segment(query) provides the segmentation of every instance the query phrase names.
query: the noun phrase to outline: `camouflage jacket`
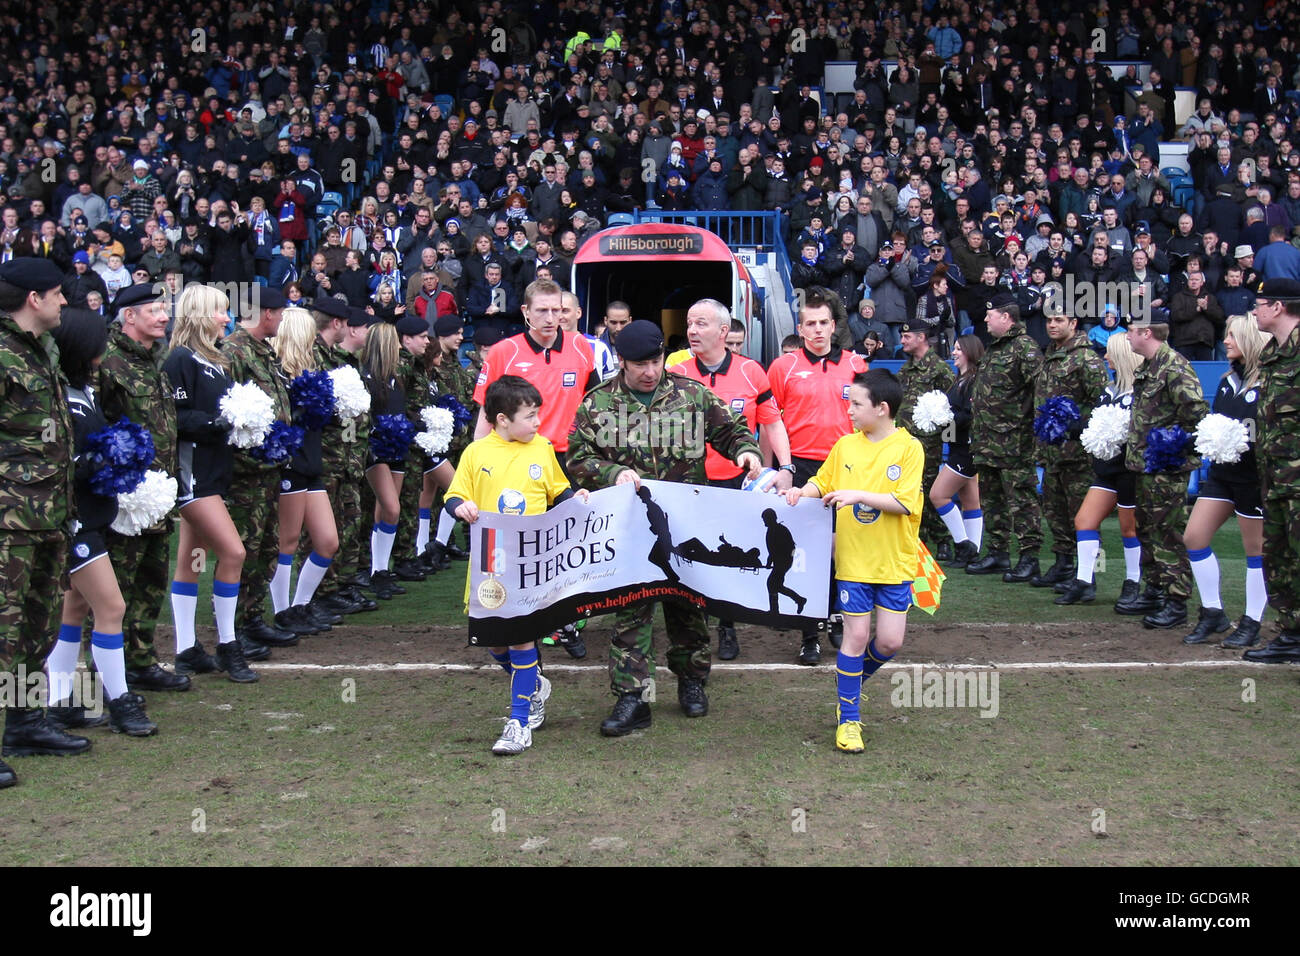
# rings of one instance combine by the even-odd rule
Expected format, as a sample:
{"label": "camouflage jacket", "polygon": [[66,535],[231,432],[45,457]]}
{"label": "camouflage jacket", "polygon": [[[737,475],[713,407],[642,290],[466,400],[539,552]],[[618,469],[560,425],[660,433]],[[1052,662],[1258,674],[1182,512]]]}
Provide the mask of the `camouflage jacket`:
{"label": "camouflage jacket", "polygon": [[22,330],[8,314],[0,312],[0,531],[11,544],[56,540],[70,531],[70,522],[76,517],[73,491],[74,461],[73,427],[66,400],[65,385],[57,360],[57,347],[49,333],[37,338]]}
{"label": "camouflage jacket", "polygon": [[926,446],[942,445],[942,429],[930,435],[915,427],[912,416],[917,401],[922,394],[935,390],[946,394],[956,378],[954,371],[937,353],[931,349],[919,360],[909,356],[899,371],[899,377],[903,387],[903,400],[896,419],[897,426],[904,428]]}
{"label": "camouflage jacket", "polygon": [[576,414],[568,454],[568,469],[576,483],[593,491],[611,485],[620,472],[630,467],[642,477],[696,484],[706,484],[705,443],[732,461],[745,451],[760,453],[745,423],[706,386],[682,376],[665,373],[648,408],[627,387],[622,373],[587,393]]}
{"label": "camouflage jacket", "polygon": [[[343,474],[346,469],[349,449],[344,427],[335,415],[322,431],[322,459],[323,473],[327,476],[337,476]],[[355,364],[353,356],[340,347],[328,345],[318,336],[313,343],[312,357],[317,371],[329,372],[344,365]],[[355,441],[355,428],[346,433]]]}
{"label": "camouflage jacket", "polygon": [[174,477],[177,471],[177,416],[171,383],[163,371],[163,365],[168,349],[160,339],[149,349],[128,337],[119,327],[110,332],[109,340],[98,374],[98,391],[104,416],[111,425],[123,417],[148,429],[153,439],[156,455],[152,468],[162,470]]}
{"label": "camouflage jacket", "polygon": [[1036,442],[1036,459],[1045,466],[1065,462],[1086,464],[1090,458],[1076,437],[1087,425],[1090,415],[1110,381],[1104,361],[1096,354],[1085,334],[1079,333],[1062,345],[1052,344],[1043,352],[1043,359],[1035,384],[1035,409],[1051,398],[1061,396],[1070,398],[1080,410],[1081,419],[1071,436],[1061,446]]}
{"label": "camouflage jacket", "polygon": [[[430,376],[421,359],[402,348],[399,352],[399,359],[396,376],[405,391],[406,401],[406,415],[419,431],[424,428],[420,412],[432,403],[434,395]],[[423,453],[413,441],[408,450],[408,457],[417,456],[423,457]]]}
{"label": "camouflage jacket", "polygon": [[[1139,365],[1135,378],[1130,431],[1125,450],[1125,466],[1129,471],[1140,473],[1145,471],[1145,452],[1148,434],[1153,428],[1180,425],[1191,436],[1209,410],[1203,395],[1199,377],[1186,359],[1163,342],[1155,356]],[[1189,442],[1185,464],[1177,471],[1188,473],[1199,468],[1200,457]]]}
{"label": "camouflage jacket", "polygon": [[474,418],[477,414],[477,404],[472,400],[477,376],[460,364],[455,354],[443,356],[442,363],[432,370],[432,380],[439,394],[450,394],[471,412],[471,424],[453,438],[447,456],[454,464],[459,455],[472,439]]}
{"label": "camouflage jacket", "polygon": [[[256,340],[244,328],[239,328],[225,340],[223,350],[229,357],[231,378],[237,383],[255,383],[274,400],[276,420],[287,423],[291,421],[290,404],[287,389],[288,381],[270,344]],[[257,461],[245,450],[235,449],[235,466],[237,471],[250,472],[277,470],[280,466]]]}
{"label": "camouflage jacket", "polygon": [[1032,431],[1034,384],[1042,358],[1039,348],[1021,325],[1014,325],[1008,333],[990,344],[978,371],[972,393],[971,451],[975,463],[986,462],[992,465],[1004,465],[1010,462],[1028,463],[1032,455],[1034,442]]}
{"label": "camouflage jacket", "polygon": [[1276,494],[1291,499],[1300,494],[1300,327],[1283,342],[1270,341],[1261,356],[1262,394],[1259,405],[1262,417],[1256,447],[1260,473],[1266,495]]}

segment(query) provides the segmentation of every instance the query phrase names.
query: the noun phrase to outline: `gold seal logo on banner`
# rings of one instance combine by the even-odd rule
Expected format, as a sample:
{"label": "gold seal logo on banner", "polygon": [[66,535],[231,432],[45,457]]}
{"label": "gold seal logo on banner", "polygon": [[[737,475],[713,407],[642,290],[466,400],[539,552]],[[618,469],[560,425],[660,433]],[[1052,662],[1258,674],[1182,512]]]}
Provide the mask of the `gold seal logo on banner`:
{"label": "gold seal logo on banner", "polygon": [[479,602],[484,609],[493,610],[498,609],[505,603],[507,595],[506,590],[495,578],[488,578],[480,583],[477,589],[477,595]]}

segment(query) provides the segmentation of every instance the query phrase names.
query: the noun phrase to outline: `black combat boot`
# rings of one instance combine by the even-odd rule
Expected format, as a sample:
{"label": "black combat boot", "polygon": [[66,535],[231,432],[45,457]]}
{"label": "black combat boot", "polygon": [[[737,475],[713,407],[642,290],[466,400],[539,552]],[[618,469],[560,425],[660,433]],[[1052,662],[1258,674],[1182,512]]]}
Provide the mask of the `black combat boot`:
{"label": "black combat boot", "polygon": [[1009,554],[1005,552],[989,552],[984,558],[973,561],[966,566],[965,573],[973,575],[986,575],[1006,572],[1011,569]]}
{"label": "black combat boot", "polygon": [[1202,607],[1199,612],[1198,623],[1192,632],[1186,635],[1183,639],[1184,645],[1193,645],[1211,642],[1213,635],[1225,632],[1231,627],[1231,622],[1222,609]]}
{"label": "black combat boot", "polygon": [[41,708],[10,708],[5,710],[5,725],[0,756],[75,755],[87,752],[91,749],[91,741],[86,738],[69,734],[50,721]]}
{"label": "black combat boot", "polygon": [[601,724],[600,731],[602,735],[610,737],[623,736],[635,730],[649,727],[652,721],[650,705],[642,701],[640,691],[620,694],[611,714]]}

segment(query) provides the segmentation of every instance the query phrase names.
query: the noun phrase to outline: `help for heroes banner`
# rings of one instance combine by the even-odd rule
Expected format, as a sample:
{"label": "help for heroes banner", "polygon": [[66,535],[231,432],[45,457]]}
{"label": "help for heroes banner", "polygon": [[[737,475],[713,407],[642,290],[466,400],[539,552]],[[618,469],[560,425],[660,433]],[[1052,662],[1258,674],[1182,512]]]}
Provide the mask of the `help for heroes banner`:
{"label": "help for heroes banner", "polygon": [[794,629],[827,617],[832,515],[818,500],[805,499],[792,508],[779,496],[659,481],[643,481],[639,490],[629,483],[595,492],[586,504],[575,498],[542,515],[516,516],[483,512],[473,527],[469,606],[471,642],[537,638],[568,623],[649,601],[670,600],[693,604],[719,617]]}

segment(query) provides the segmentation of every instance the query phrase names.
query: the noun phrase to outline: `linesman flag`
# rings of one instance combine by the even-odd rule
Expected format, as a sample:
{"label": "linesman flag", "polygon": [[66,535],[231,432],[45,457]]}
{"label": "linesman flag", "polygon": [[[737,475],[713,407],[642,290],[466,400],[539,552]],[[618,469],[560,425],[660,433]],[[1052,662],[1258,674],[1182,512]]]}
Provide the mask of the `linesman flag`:
{"label": "linesman flag", "polygon": [[916,576],[911,586],[913,604],[930,615],[935,613],[941,602],[941,590],[946,574],[935,560],[923,541],[918,540],[918,568]]}

